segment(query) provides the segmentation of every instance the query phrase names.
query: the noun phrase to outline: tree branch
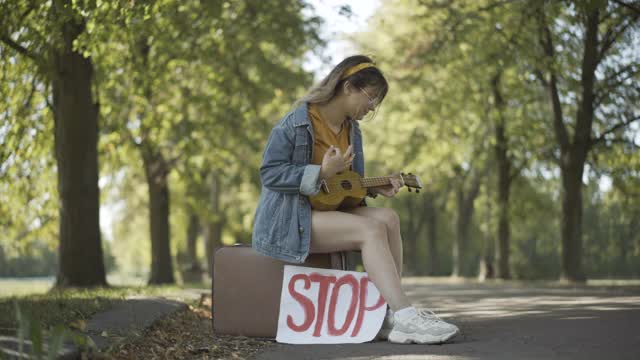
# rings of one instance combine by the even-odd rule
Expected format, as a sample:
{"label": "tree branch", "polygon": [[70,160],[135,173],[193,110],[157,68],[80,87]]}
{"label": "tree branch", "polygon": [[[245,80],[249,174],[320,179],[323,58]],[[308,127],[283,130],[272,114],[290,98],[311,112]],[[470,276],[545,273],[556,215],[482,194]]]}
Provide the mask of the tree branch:
{"label": "tree branch", "polygon": [[[553,124],[557,140],[561,148],[562,153],[565,153],[569,146],[569,136],[563,120],[562,108],[558,92],[557,83],[557,79],[555,71],[552,65],[549,67],[550,79],[546,84],[551,98],[553,115]],[[544,55],[548,62],[553,63],[555,54],[551,32],[547,24],[546,24],[544,11],[541,7],[539,10],[539,26],[540,36],[539,40],[544,50]]]}
{"label": "tree branch", "polygon": [[[606,97],[606,96],[610,94],[612,90],[623,83],[627,80],[635,76],[640,73],[640,67],[634,69],[635,66],[638,66],[634,63],[631,63],[626,66],[612,74],[600,82],[604,84],[598,87],[595,95],[594,106],[595,107],[599,106]],[[624,74],[624,76],[620,78],[617,77]]]}
{"label": "tree branch", "polygon": [[621,144],[626,145],[630,147],[632,147],[636,149],[640,149],[640,145],[631,140],[627,139],[620,138],[616,138],[609,141],[609,143],[614,144]]}
{"label": "tree branch", "polygon": [[632,25],[637,21],[640,16],[640,13],[636,13],[630,18],[628,22],[620,27],[617,31],[612,28],[608,28],[602,40],[602,46],[598,54],[597,63],[600,63],[604,57],[606,53],[613,45],[622,34]]}
{"label": "tree branch", "polygon": [[33,53],[29,50],[16,42],[8,36],[3,34],[4,35],[0,35],[0,40],[16,51],[20,54],[29,58],[37,62],[39,61],[39,58]]}
{"label": "tree branch", "polygon": [[589,147],[591,148],[601,142],[605,139],[606,135],[610,134],[621,128],[625,127],[638,120],[640,120],[640,116],[635,117],[623,122],[621,122],[615,125],[601,133],[598,137],[594,139],[590,139]]}
{"label": "tree branch", "polygon": [[[52,85],[50,81],[47,87],[49,88],[49,91],[45,91],[44,98],[47,106],[51,111],[53,114],[55,111],[55,110],[54,106],[50,100],[49,102],[49,94],[53,93],[52,92]],[[54,115],[54,120],[55,118],[55,113]]]}
{"label": "tree branch", "polygon": [[509,174],[508,179],[509,183],[511,183],[519,176],[522,171],[529,163],[528,159],[524,159],[521,163],[516,166],[512,166],[513,171]]}
{"label": "tree branch", "polygon": [[173,157],[169,159],[165,162],[168,170],[169,169],[170,170],[176,167],[176,166],[184,156],[184,153],[178,153]]}
{"label": "tree branch", "polygon": [[22,23],[30,13],[34,10],[36,5],[34,1],[29,1],[29,5],[30,5],[21,15],[19,22],[20,23]]}
{"label": "tree branch", "polygon": [[541,82],[544,87],[548,87],[548,82],[544,77],[543,73],[538,69],[534,69],[533,72],[537,79]]}
{"label": "tree branch", "polygon": [[621,68],[612,74],[603,79],[602,82],[608,82],[615,79],[619,76],[628,71],[637,67],[635,70],[631,71],[628,75],[628,77],[624,78],[623,81],[627,79],[629,77],[636,75],[637,72],[640,71],[640,66],[639,68],[638,64],[632,62]]}
{"label": "tree branch", "polygon": [[27,111],[31,107],[31,103],[34,95],[36,91],[37,83],[36,85],[37,80],[36,76],[33,76],[31,84],[31,90],[24,104],[24,110]]}
{"label": "tree branch", "polygon": [[640,7],[637,7],[631,4],[618,0],[613,0],[613,2],[621,6],[629,9],[636,14],[640,14]]}

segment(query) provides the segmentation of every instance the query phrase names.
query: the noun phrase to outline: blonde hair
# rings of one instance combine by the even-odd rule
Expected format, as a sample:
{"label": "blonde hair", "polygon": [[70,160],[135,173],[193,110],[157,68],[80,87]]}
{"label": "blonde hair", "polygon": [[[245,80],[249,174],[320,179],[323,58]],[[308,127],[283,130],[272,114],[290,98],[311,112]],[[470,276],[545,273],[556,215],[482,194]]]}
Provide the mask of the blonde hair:
{"label": "blonde hair", "polygon": [[355,55],[346,58],[333,68],[331,72],[319,83],[310,88],[308,92],[293,104],[297,107],[305,103],[316,104],[326,103],[336,96],[343,83],[348,80],[354,87],[363,88],[370,86],[377,89],[377,93],[376,97],[379,103],[383,100],[388,91],[388,84],[382,73],[377,67],[373,66],[364,67],[355,72],[348,74],[349,69],[360,64],[367,63],[373,63],[372,59],[364,55]]}

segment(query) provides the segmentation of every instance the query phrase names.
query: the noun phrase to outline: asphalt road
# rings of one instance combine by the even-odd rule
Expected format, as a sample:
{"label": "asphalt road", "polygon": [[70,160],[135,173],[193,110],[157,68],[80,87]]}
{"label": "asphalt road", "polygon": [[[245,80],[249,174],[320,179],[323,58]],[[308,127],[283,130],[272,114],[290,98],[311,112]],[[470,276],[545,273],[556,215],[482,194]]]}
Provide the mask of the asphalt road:
{"label": "asphalt road", "polygon": [[375,342],[360,344],[328,345],[295,345],[277,344],[255,358],[260,360],[305,359],[400,359],[466,360],[485,359],[603,359],[608,360],[621,359],[640,360],[640,287],[577,287],[546,285],[527,285],[516,283],[501,283],[481,284],[473,282],[464,283],[424,278],[409,278],[402,282],[412,300],[418,305],[432,309],[443,318],[458,325],[462,332],[452,342],[442,345],[399,345],[386,342]]}

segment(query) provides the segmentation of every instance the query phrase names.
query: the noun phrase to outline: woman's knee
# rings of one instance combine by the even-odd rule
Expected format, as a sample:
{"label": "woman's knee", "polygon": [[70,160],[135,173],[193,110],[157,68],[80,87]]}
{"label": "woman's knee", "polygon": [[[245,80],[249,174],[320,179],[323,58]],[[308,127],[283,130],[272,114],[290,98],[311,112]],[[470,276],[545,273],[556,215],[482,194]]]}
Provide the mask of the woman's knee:
{"label": "woman's knee", "polygon": [[361,232],[362,235],[359,244],[361,247],[368,243],[375,242],[387,243],[387,229],[385,223],[381,221],[374,219],[368,219],[367,221],[363,222]]}
{"label": "woman's knee", "polygon": [[398,215],[396,211],[390,208],[380,208],[380,217],[388,229],[395,231],[400,229],[400,220]]}

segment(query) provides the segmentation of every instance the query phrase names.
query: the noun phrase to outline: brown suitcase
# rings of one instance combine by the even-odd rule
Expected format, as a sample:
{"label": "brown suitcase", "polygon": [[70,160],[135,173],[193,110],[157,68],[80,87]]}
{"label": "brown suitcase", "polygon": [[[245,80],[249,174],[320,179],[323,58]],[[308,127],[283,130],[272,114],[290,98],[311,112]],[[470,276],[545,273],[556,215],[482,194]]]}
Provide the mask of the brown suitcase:
{"label": "brown suitcase", "polygon": [[[281,292],[284,269],[286,263],[258,253],[249,245],[236,245],[218,248],[214,255],[214,269],[212,289],[213,300],[212,304],[213,326],[215,334],[234,335],[240,335],[252,337],[275,338],[277,330]],[[291,264],[301,266],[346,270],[346,260],[344,251],[327,254],[310,254],[304,264]]]}

